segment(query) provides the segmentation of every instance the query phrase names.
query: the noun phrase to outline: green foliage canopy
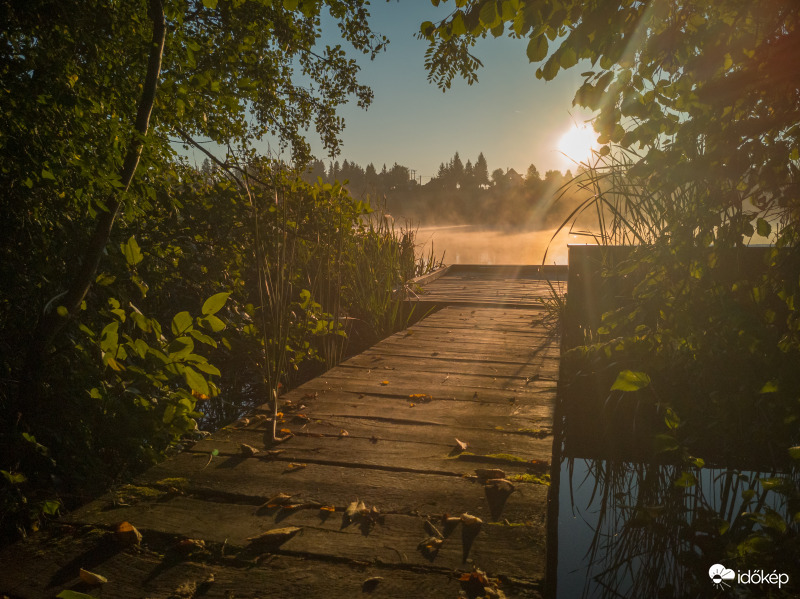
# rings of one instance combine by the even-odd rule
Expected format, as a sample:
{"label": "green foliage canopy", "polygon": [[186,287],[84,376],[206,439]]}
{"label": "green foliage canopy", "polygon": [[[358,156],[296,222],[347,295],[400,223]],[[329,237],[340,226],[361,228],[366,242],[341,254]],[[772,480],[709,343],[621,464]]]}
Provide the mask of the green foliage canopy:
{"label": "green foliage canopy", "polygon": [[[445,89],[457,74],[474,81],[480,62],[469,53],[477,38],[507,34],[514,38],[528,38],[527,55],[531,62],[540,63],[535,76],[547,80],[577,65],[591,65],[573,103],[598,111],[594,124],[601,143],[636,148],[642,158],[636,166],[639,175],[655,174],[667,185],[703,184],[708,190],[709,213],[739,208],[745,197],[761,208],[777,207],[789,212],[795,224],[800,203],[798,177],[800,149],[800,62],[800,14],[794,1],[744,2],[739,0],[687,1],[534,2],[523,0],[456,0],[453,12],[438,23],[423,22],[420,35],[431,43],[426,58],[429,79]],[[732,240],[740,240],[745,223]],[[448,1],[431,0],[435,7]]]}

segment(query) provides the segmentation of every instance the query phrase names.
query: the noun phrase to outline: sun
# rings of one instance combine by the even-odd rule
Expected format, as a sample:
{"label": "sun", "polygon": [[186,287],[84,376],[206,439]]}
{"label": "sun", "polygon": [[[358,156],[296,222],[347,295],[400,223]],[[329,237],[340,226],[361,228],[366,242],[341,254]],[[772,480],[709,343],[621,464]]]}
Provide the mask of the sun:
{"label": "sun", "polygon": [[592,151],[597,147],[594,131],[589,127],[585,125],[573,125],[561,138],[558,145],[558,150],[571,160],[577,163],[586,162],[591,158]]}

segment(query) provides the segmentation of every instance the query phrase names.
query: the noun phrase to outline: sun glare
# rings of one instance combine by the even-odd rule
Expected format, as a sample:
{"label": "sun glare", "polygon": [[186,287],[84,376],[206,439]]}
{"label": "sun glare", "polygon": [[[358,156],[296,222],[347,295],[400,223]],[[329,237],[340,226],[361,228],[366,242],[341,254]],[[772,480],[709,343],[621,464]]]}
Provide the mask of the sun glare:
{"label": "sun glare", "polygon": [[585,125],[573,125],[561,138],[558,145],[558,150],[568,158],[576,163],[587,162],[591,156],[592,150],[596,148],[596,135],[592,129]]}

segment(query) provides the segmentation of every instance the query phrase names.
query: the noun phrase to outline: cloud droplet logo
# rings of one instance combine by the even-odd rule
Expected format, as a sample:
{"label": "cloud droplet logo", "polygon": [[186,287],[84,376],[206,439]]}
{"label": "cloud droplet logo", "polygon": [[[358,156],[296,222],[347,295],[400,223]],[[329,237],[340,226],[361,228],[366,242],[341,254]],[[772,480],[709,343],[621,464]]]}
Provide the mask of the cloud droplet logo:
{"label": "cloud droplet logo", "polygon": [[715,587],[719,589],[726,587],[732,586],[726,582],[734,579],[736,575],[732,569],[728,569],[720,564],[714,564],[709,570],[709,575]]}

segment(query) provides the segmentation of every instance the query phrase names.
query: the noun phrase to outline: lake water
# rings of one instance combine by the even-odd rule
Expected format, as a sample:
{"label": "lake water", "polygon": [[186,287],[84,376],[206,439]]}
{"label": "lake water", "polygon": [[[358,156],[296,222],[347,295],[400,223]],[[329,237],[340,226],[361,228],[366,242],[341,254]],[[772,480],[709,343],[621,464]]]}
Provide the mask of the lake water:
{"label": "lake water", "polygon": [[460,225],[458,226],[422,227],[417,230],[418,255],[427,253],[432,245],[437,256],[441,257],[443,252],[445,264],[491,264],[529,265],[550,264],[567,264],[567,244],[582,244],[591,242],[589,238],[564,231],[557,233],[555,229],[528,231],[508,231],[484,229],[474,225]]}

